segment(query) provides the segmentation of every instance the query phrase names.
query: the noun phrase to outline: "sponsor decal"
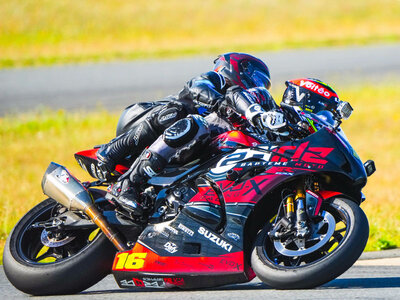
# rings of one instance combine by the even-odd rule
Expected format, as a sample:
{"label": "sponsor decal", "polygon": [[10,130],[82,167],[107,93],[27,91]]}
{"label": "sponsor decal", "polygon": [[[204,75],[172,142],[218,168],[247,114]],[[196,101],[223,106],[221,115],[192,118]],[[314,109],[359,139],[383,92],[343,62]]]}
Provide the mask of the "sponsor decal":
{"label": "sponsor decal", "polygon": [[167,225],[167,226],[164,227],[173,233],[173,234],[178,235],[179,233],[177,229],[176,231],[176,229],[172,227]]}
{"label": "sponsor decal", "polygon": [[149,288],[165,288],[165,283],[163,278],[151,278],[145,277],[142,279],[144,286],[144,287]]}
{"label": "sponsor decal", "polygon": [[309,90],[317,93],[324,97],[329,99],[329,98],[334,94],[330,92],[322,86],[314,82],[307,80],[300,80],[300,87],[304,87]]}
{"label": "sponsor decal", "polygon": [[[283,154],[287,151],[294,151],[294,153],[287,155],[291,155],[291,161],[296,161],[294,162],[301,161],[307,163],[324,165],[329,161],[325,159],[335,148],[323,147],[308,147],[309,142],[305,142],[297,146],[284,146],[279,148],[278,153]],[[287,162],[288,159],[276,156],[270,161],[276,161]]]}
{"label": "sponsor decal", "polygon": [[143,267],[145,262],[145,259],[147,255],[147,253],[135,253],[121,252],[123,253],[118,253],[116,256],[116,262],[113,268],[113,270],[126,270],[139,269]]}
{"label": "sponsor decal", "polygon": [[159,120],[160,123],[162,123],[171,119],[175,118],[177,116],[177,112],[172,112],[174,113],[170,113],[160,117]]}
{"label": "sponsor decal", "polygon": [[135,133],[133,138],[134,140],[134,142],[136,146],[138,145],[140,136],[142,131],[144,127],[143,123],[141,123],[137,129]]}
{"label": "sponsor decal", "polygon": [[237,241],[241,238],[240,237],[238,234],[231,232],[227,234],[227,236],[235,241]]}
{"label": "sponsor decal", "polygon": [[142,280],[137,278],[132,278],[133,281],[136,287],[145,287],[145,286]]}
{"label": "sponsor decal", "polygon": [[[238,150],[224,157],[217,163],[216,167],[210,170],[211,173],[218,175],[226,172],[234,167],[279,166],[287,166],[289,162],[295,162],[297,167],[305,167],[309,168],[313,167],[318,168],[324,168],[324,166],[328,161],[326,158],[335,148],[323,147],[309,147],[309,142],[305,142],[297,146],[267,147],[262,147],[263,149],[271,151],[271,153],[266,153],[255,150]],[[288,159],[279,155],[282,154],[288,156]],[[252,159],[258,159],[258,161],[248,161]],[[274,151],[279,154],[275,156]],[[281,174],[284,175],[291,175],[289,174]],[[246,162],[241,162],[245,160]]]}
{"label": "sponsor decal", "polygon": [[191,236],[195,235],[194,234],[194,231],[188,228],[182,224],[180,223],[178,226],[178,228],[187,234]]}
{"label": "sponsor decal", "polygon": [[56,175],[56,176],[60,182],[64,183],[62,184],[67,184],[69,182],[70,178],[69,174],[68,173],[66,170],[62,170],[60,174]]}
{"label": "sponsor decal", "polygon": [[[263,152],[255,150],[248,150],[250,149],[242,150],[240,149],[222,158],[217,164],[215,168],[211,169],[211,173],[218,175],[219,174],[225,173],[229,170],[235,165],[239,162],[245,160],[247,161],[251,159],[255,159],[259,161],[262,160],[268,162],[271,158],[273,154],[267,152]],[[276,146],[272,147],[264,146],[259,147],[266,150],[272,150],[276,148]]]}
{"label": "sponsor decal", "polygon": [[237,269],[239,272],[240,270],[240,269],[242,265],[242,264],[237,263],[236,261],[230,260],[224,258],[223,257],[220,261],[221,264],[229,266],[229,267]]}
{"label": "sponsor decal", "polygon": [[132,278],[132,283],[133,281],[134,286],[138,287],[153,288],[165,288],[165,283],[163,278],[153,278],[145,277],[141,279],[139,278]]}
{"label": "sponsor decal", "polygon": [[229,252],[231,252],[233,246],[219,237],[213,233],[207,230],[203,227],[199,227],[198,232],[198,233],[202,235],[209,240],[214,243],[218,246],[224,249]]}
{"label": "sponsor decal", "polygon": [[295,173],[285,172],[275,172],[275,174],[279,175],[283,175],[290,176],[294,174]]}
{"label": "sponsor decal", "polygon": [[185,283],[183,278],[164,278],[164,282],[167,284],[169,284],[177,286],[183,286],[184,284]]}
{"label": "sponsor decal", "polygon": [[123,286],[132,287],[136,286],[133,280],[121,280],[120,282],[120,286]]}
{"label": "sponsor decal", "polygon": [[170,254],[177,252],[178,250],[178,246],[174,243],[170,242],[166,242],[168,243],[164,244],[164,248],[167,252],[172,253]]}
{"label": "sponsor decal", "polygon": [[[296,98],[294,98],[298,101],[296,102],[301,102],[301,101],[306,95],[306,93],[300,93],[300,89],[299,86],[294,86],[296,93]],[[288,102],[290,102],[289,100]]]}

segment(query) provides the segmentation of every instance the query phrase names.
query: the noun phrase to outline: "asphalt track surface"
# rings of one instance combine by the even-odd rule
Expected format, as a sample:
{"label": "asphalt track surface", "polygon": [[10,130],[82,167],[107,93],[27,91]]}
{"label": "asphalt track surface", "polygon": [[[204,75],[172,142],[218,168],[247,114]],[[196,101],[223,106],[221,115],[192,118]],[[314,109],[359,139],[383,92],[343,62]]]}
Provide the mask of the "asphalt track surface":
{"label": "asphalt track surface", "polygon": [[[82,293],[75,295],[40,297],[33,297],[37,299],[132,299],[139,300],[144,299],[148,300],[157,299],[197,299],[214,300],[227,299],[231,300],[240,299],[334,299],[342,300],[347,299],[399,299],[400,295],[400,250],[391,251],[390,258],[381,258],[386,256],[386,251],[378,253],[366,253],[363,258],[373,257],[379,259],[359,260],[353,267],[336,279],[318,288],[306,290],[275,290],[260,282],[257,278],[247,284],[228,285],[216,288],[193,290],[188,291],[176,289],[167,290],[163,289],[119,289],[111,274],[100,282]],[[3,268],[0,268],[0,299],[22,299],[30,297],[15,289],[5,278]]]}
{"label": "asphalt track surface", "polygon": [[[154,100],[179,91],[187,80],[212,68],[212,62],[215,56],[204,56],[193,58],[104,63],[77,65],[69,65],[34,68],[6,69],[0,70],[0,115],[35,109],[39,107],[45,107],[69,109],[89,109],[99,106],[116,111],[120,111],[131,103],[148,100]],[[367,81],[371,83],[393,80],[400,83],[400,44],[391,44],[387,45],[375,45],[363,47],[327,48],[255,53],[270,66],[273,86],[280,93],[284,92],[284,80],[302,77],[315,77],[332,84],[340,95],[340,89],[347,85]]]}

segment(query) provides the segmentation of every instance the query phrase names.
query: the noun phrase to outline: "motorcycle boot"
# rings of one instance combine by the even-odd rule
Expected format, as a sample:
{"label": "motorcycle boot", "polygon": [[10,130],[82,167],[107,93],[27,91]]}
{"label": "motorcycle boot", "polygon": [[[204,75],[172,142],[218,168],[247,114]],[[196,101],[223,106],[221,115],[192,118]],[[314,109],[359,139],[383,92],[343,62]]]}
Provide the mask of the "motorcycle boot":
{"label": "motorcycle boot", "polygon": [[141,216],[144,210],[142,206],[139,202],[139,196],[136,189],[132,185],[129,179],[124,179],[111,186],[111,189],[105,198],[109,200],[113,200],[116,202],[126,210],[130,212],[134,216]]}
{"label": "motorcycle boot", "polygon": [[[163,170],[167,162],[161,155],[149,150],[145,150],[136,160],[129,169],[112,188],[110,193],[115,201],[124,208],[128,210],[133,215],[138,216],[142,215],[144,211],[147,207],[144,207],[143,203],[140,198],[140,186],[144,184],[147,180],[156,175]],[[145,206],[149,206],[148,202]]]}
{"label": "motorcycle boot", "polygon": [[158,134],[146,120],[137,125],[132,127],[130,130],[111,140],[109,143],[102,145],[96,154],[98,161],[98,166],[101,171],[109,173],[114,172],[116,164],[120,163],[125,158],[131,155],[136,156],[142,151],[145,146],[154,142],[157,138]]}

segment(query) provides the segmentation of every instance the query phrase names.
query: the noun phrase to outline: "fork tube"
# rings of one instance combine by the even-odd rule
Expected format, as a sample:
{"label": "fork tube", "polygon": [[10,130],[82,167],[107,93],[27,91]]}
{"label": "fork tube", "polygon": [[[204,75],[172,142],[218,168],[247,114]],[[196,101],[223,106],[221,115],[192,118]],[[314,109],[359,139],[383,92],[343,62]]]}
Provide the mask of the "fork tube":
{"label": "fork tube", "polygon": [[291,222],[294,218],[294,201],[292,196],[288,196],[286,200],[286,211],[287,217]]}
{"label": "fork tube", "polygon": [[305,203],[304,205],[305,199],[305,194],[303,190],[298,188],[295,199],[297,207],[296,212],[297,222],[305,222],[307,219],[307,217],[305,209]]}

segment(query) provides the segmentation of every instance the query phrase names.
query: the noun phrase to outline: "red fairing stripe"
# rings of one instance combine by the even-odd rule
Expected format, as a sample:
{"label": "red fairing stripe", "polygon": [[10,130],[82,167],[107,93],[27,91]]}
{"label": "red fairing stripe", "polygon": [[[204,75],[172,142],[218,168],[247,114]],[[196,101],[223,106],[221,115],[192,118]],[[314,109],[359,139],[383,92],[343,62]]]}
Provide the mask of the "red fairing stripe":
{"label": "red fairing stripe", "polygon": [[[244,255],[243,251],[226,254],[214,257],[182,257],[172,256],[166,257],[160,256],[137,242],[133,249],[128,251],[118,253],[115,258],[112,270],[117,271],[164,273],[184,274],[205,273],[239,273],[246,272],[250,277],[254,274],[249,267],[244,265]],[[120,259],[125,261],[118,262]],[[138,258],[135,257],[136,254]]]}
{"label": "red fairing stripe", "polygon": [[75,155],[78,155],[90,158],[97,160],[97,158],[96,154],[98,150],[98,148],[94,148],[96,149],[85,150],[75,153]]}
{"label": "red fairing stripe", "polygon": [[332,197],[339,195],[343,194],[342,193],[335,191],[319,191],[318,194],[325,200],[326,200]]}
{"label": "red fairing stripe", "polygon": [[255,146],[259,144],[260,144],[260,142],[253,138],[239,131],[233,130],[235,131],[229,131],[219,135],[216,139],[222,142],[227,141],[239,143],[248,146]]}
{"label": "red fairing stripe", "polygon": [[129,168],[122,165],[116,165],[115,170],[121,174],[124,174],[127,170],[128,172]]}

